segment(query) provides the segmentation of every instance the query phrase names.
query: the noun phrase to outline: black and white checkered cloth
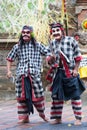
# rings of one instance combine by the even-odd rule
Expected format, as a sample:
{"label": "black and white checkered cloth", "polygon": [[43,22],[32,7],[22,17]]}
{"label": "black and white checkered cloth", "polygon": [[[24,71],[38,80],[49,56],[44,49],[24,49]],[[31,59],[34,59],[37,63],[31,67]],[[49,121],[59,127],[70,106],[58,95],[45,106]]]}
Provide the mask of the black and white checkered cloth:
{"label": "black and white checkered cloth", "polygon": [[47,48],[43,45],[39,43],[36,43],[36,47],[34,48],[33,44],[30,42],[31,43],[27,43],[22,46],[22,50],[20,49],[20,45],[18,44],[14,45],[12,49],[9,53],[7,57],[7,59],[13,61],[17,58],[18,59],[17,66],[17,75],[20,75],[25,74],[25,76],[28,72],[29,71],[31,72],[29,73],[36,74],[37,74],[41,72],[42,60],[42,55],[48,56],[47,55]]}
{"label": "black and white checkered cloth", "polygon": [[59,61],[60,57],[59,54],[60,50],[64,53],[69,60],[70,62],[69,67],[71,71],[74,67],[75,65],[75,58],[79,57],[80,56],[81,56],[80,50],[78,44],[78,43],[74,38],[69,36],[66,36],[62,38],[60,42],[59,42],[56,40],[51,41],[49,47],[49,53],[50,51],[53,52],[56,57],[56,61],[59,65]]}
{"label": "black and white checkered cloth", "polygon": [[22,75],[28,76],[29,72],[32,78],[32,85],[34,89],[34,92],[36,97],[40,97],[44,95],[43,90],[41,79],[41,75],[42,59],[42,55],[46,56],[48,55],[48,51],[46,47],[43,45],[39,43],[36,43],[36,47],[34,49],[34,45],[30,42],[30,43],[23,44],[22,49],[20,49],[20,44],[18,44],[14,45],[12,49],[9,53],[7,57],[7,60],[12,61],[18,60],[17,61],[17,65],[16,76],[17,74],[16,79],[16,91],[17,97],[21,97],[22,87],[21,88],[22,82]]}
{"label": "black and white checkered cloth", "polygon": [[[32,81],[32,87],[34,91],[34,95],[36,98],[44,96],[44,90],[42,85],[41,76],[42,75],[37,75],[31,74],[31,79],[32,77],[31,83]],[[16,76],[15,82],[16,81],[15,83],[16,87],[15,86],[16,96],[17,98],[21,98],[22,96],[22,76]]]}

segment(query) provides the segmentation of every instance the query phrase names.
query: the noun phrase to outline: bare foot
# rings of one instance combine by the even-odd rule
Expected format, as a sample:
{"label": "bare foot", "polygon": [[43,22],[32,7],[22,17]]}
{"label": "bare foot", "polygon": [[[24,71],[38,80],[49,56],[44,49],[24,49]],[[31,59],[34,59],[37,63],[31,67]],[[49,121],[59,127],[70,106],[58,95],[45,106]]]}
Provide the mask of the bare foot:
{"label": "bare foot", "polygon": [[78,125],[77,126],[82,124],[81,121],[82,120],[76,120],[74,124],[74,125]]}
{"label": "bare foot", "polygon": [[53,125],[57,124],[61,124],[62,123],[61,119],[56,119],[53,121],[49,123]]}
{"label": "bare foot", "polygon": [[44,114],[39,114],[39,115],[44,121],[48,122],[48,118],[46,118]]}
{"label": "bare foot", "polygon": [[26,120],[22,119],[24,120],[20,120],[19,119],[18,124],[29,123],[29,120]]}

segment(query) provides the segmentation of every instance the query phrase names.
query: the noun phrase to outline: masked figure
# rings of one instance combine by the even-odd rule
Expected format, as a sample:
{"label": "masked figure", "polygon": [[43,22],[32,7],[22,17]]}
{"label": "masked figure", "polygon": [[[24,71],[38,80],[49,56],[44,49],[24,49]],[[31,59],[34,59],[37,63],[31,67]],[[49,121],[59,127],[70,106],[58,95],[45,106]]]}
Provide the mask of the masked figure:
{"label": "masked figure", "polygon": [[25,123],[29,122],[29,115],[34,112],[33,106],[33,104],[39,113],[39,116],[45,121],[47,121],[47,119],[45,116],[44,112],[45,108],[44,99],[44,90],[42,86],[41,75],[42,59],[42,55],[45,56],[47,56],[47,50],[45,46],[37,42],[34,37],[33,32],[33,28],[30,26],[25,25],[22,29],[21,35],[18,43],[14,45],[10,52],[9,53],[7,57],[7,75],[9,79],[12,75],[11,69],[12,63],[13,62],[16,60],[17,65],[16,66],[16,76],[15,83],[16,89],[15,87],[16,93],[17,103],[18,113],[19,123]]}
{"label": "masked figure", "polygon": [[48,73],[46,79],[50,81],[52,84],[51,88],[52,94],[52,98],[51,115],[51,119],[54,119],[54,121],[50,122],[53,124],[62,123],[62,112],[64,101],[71,100],[71,102],[73,110],[76,120],[74,124],[77,125],[81,125],[82,113],[82,104],[80,96],[85,89],[84,85],[79,76],[78,71],[79,65],[82,58],[78,44],[78,43],[74,38],[69,36],[65,36],[63,26],[59,23],[54,23],[50,25],[50,32],[54,39],[50,42],[49,47],[49,51],[51,51],[53,55],[53,56],[48,57],[48,63],[51,67],[51,68]]}

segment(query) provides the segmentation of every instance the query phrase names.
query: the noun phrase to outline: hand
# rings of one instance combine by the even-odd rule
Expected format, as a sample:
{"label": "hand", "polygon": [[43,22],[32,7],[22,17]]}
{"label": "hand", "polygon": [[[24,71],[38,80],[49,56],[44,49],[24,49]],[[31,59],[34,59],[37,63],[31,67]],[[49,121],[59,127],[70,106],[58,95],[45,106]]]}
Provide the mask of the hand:
{"label": "hand", "polygon": [[55,56],[50,56],[49,60],[48,61],[49,66],[50,65],[54,64],[56,60]]}
{"label": "hand", "polygon": [[78,70],[80,63],[80,61],[76,62],[75,66],[72,72],[72,76],[76,77],[78,74]]}
{"label": "hand", "polygon": [[13,72],[9,71],[8,70],[7,75],[8,78],[12,77],[12,73]]}
{"label": "hand", "polygon": [[78,72],[75,68],[72,72],[72,76],[76,77],[78,74]]}

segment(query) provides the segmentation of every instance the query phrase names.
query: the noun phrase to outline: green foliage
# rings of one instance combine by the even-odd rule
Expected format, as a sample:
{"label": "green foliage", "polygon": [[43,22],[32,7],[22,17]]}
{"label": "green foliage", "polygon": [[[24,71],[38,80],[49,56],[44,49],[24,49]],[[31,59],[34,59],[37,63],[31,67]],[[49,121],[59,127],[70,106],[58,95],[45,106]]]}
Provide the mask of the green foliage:
{"label": "green foliage", "polygon": [[49,22],[52,22],[56,20],[57,21],[61,19],[59,16],[58,12],[54,10],[52,10],[50,11],[48,7],[49,4],[55,3],[55,1],[53,0],[44,0],[44,9],[43,11],[39,11],[38,8],[38,0],[0,0],[0,32],[3,33],[9,33],[10,35],[14,34],[12,35],[17,34],[14,36],[18,37],[21,31],[22,27],[22,26],[27,25],[32,25],[34,29],[34,35],[33,33],[32,36],[34,36],[35,33],[35,35],[37,39],[38,40],[44,43],[46,43],[48,42],[49,30]]}
{"label": "green foliage", "polygon": [[50,3],[55,1],[53,0],[49,0]]}
{"label": "green foliage", "polygon": [[32,38],[35,37],[33,32],[32,31],[31,36]]}
{"label": "green foliage", "polygon": [[[33,26],[36,33],[35,34],[38,37],[39,36],[40,37],[41,35],[39,35],[39,32],[40,32],[40,34],[42,33],[40,29],[41,29],[41,26],[43,26],[44,23],[47,24],[48,23],[47,10],[48,10],[48,4],[50,1],[49,0],[44,0],[44,4],[45,6],[44,6],[44,10],[41,12],[38,11],[38,1],[37,0],[28,0],[28,1],[25,1],[25,0],[0,0],[0,14],[2,15],[0,16],[0,31],[1,33],[9,33],[11,36],[12,34],[16,34],[17,35],[17,38],[19,36],[22,26],[26,25],[27,23],[28,25],[32,25]],[[38,25],[39,22],[40,26]],[[34,36],[34,34],[31,35]],[[41,23],[40,21],[42,21]],[[38,32],[38,30],[40,31]],[[45,25],[45,26],[47,26]],[[45,28],[44,29],[45,30]],[[38,34],[38,36],[37,35]],[[43,30],[42,31],[43,31]],[[37,32],[38,32],[38,33]],[[44,36],[44,35],[43,36]],[[43,39],[43,38],[42,39]]]}
{"label": "green foliage", "polygon": [[33,9],[34,7],[32,4],[32,2],[28,2],[28,7],[29,9]]}
{"label": "green foliage", "polygon": [[46,11],[44,10],[40,13],[43,15],[47,14],[46,13]]}
{"label": "green foliage", "polygon": [[3,25],[1,21],[0,24],[0,30],[2,30],[2,33],[5,32],[4,27],[1,25]]}

